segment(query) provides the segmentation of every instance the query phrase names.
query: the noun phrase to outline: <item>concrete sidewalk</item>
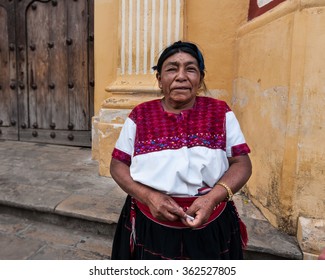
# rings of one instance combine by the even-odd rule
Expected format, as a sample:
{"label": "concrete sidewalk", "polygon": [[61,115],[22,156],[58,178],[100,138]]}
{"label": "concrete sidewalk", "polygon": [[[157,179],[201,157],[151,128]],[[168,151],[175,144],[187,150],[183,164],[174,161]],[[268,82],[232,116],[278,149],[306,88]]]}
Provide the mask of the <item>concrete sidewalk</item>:
{"label": "concrete sidewalk", "polygon": [[[21,218],[27,216],[34,221],[39,221],[57,225],[62,227],[87,231],[97,234],[107,236],[111,239],[114,233],[116,223],[126,194],[121,190],[111,178],[98,176],[98,162],[91,160],[91,150],[86,148],[51,145],[12,141],[0,141],[0,212],[5,222],[12,213]],[[288,236],[274,229],[248,199],[242,195],[235,195],[235,202],[239,212],[247,226],[249,237],[249,242],[246,254],[246,259],[301,259],[302,255],[294,237]]]}
{"label": "concrete sidewalk", "polygon": [[93,221],[104,222],[110,224],[116,222],[120,211],[122,202],[125,198],[125,194],[115,183],[111,178],[98,176],[98,162],[91,160],[91,150],[83,148],[8,141],[0,141],[0,203],[4,205],[74,217],[87,219]]}
{"label": "concrete sidewalk", "polygon": [[112,179],[98,176],[98,162],[91,160],[91,150],[83,148],[10,141],[0,141],[0,248],[0,259],[106,259],[110,257],[112,238],[114,234],[116,223],[126,194],[118,187]]}

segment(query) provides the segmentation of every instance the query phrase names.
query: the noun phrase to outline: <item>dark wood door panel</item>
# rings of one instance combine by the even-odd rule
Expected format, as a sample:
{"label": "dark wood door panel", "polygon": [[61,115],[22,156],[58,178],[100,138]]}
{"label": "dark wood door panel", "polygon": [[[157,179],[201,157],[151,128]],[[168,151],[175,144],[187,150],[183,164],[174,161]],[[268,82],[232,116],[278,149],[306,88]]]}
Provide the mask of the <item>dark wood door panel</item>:
{"label": "dark wood door panel", "polygon": [[27,7],[26,12],[26,32],[25,36],[27,45],[28,46],[26,54],[27,54],[26,60],[27,64],[22,64],[22,71],[27,72],[27,90],[25,93],[27,96],[27,103],[23,102],[23,106],[27,106],[26,110],[28,113],[29,123],[27,119],[23,121],[28,122],[28,127],[35,126],[39,128],[48,128],[48,126],[51,122],[51,98],[49,86],[50,63],[49,56],[48,43],[50,40],[50,27],[49,20],[50,18],[51,2],[45,3],[35,3]]}
{"label": "dark wood door panel", "polygon": [[0,139],[18,140],[18,132],[17,125],[18,127],[17,105],[17,88],[18,86],[16,78],[16,53],[14,21],[13,13],[14,9],[14,4],[10,1],[1,1],[0,4]]}
{"label": "dark wood door panel", "polygon": [[[69,83],[72,83],[73,85],[69,92],[69,102],[70,122],[74,125],[77,130],[84,130],[89,128],[89,123],[88,121],[90,116],[89,103],[89,91],[87,90],[89,86],[88,67],[88,45],[87,43],[89,38],[88,27],[86,18],[87,14],[83,11],[87,11],[86,1],[80,2],[79,5],[74,5],[74,3],[69,1],[67,9],[69,13],[68,22],[68,31],[67,37],[70,43],[68,50],[68,68]],[[74,22],[79,22],[79,25],[75,25]]]}
{"label": "dark wood door panel", "polygon": [[[8,137],[26,141],[83,146],[91,146],[91,121],[94,111],[94,73],[93,58],[94,54],[93,37],[93,0],[66,1],[46,0],[0,0],[0,29],[1,33],[0,52],[1,65],[0,74],[0,139],[9,139]],[[11,51],[6,52],[1,50],[9,50],[8,45],[12,46]],[[10,38],[10,34],[16,34],[16,37]]]}
{"label": "dark wood door panel", "polygon": [[[23,67],[27,69],[28,75],[28,89],[27,96],[28,104],[24,102],[23,105],[28,106],[29,127],[34,126],[41,129],[48,129],[51,124],[55,124],[55,128],[60,129],[67,129],[67,125],[69,116],[68,105],[68,89],[67,53],[65,41],[66,20],[66,16],[64,4],[67,1],[61,1],[54,7],[52,2],[40,3],[35,3],[31,6],[27,7],[26,16],[27,31],[26,40],[29,47],[27,50],[27,58],[28,64]],[[56,25],[59,20],[60,24]]]}

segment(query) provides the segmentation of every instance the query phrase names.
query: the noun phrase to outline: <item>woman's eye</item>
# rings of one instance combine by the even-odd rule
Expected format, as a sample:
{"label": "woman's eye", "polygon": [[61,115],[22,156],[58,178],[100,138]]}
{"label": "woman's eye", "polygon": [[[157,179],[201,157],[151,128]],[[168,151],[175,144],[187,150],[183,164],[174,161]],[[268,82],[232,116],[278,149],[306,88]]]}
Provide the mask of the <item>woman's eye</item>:
{"label": "woman's eye", "polygon": [[188,68],[187,71],[190,72],[197,72],[197,69],[195,68]]}

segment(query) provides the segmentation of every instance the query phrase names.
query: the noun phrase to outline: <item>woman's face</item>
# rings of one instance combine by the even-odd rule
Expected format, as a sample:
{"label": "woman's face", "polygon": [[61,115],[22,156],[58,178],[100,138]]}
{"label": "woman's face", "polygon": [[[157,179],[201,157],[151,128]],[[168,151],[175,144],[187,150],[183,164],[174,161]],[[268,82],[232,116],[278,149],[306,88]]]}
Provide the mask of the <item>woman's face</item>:
{"label": "woman's face", "polygon": [[173,108],[184,109],[191,108],[194,104],[196,95],[201,84],[201,76],[197,60],[189,54],[184,52],[178,52],[165,60],[162,66],[161,73],[157,75],[159,86],[162,90],[165,97],[165,102]]}

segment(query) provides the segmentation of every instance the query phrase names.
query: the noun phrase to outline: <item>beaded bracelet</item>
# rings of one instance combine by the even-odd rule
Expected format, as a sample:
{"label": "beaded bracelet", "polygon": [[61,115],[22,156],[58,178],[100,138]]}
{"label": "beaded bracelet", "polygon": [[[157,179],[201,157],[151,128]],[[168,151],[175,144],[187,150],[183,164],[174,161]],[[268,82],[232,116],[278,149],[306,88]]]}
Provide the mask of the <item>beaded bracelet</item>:
{"label": "beaded bracelet", "polygon": [[228,201],[232,201],[233,193],[229,187],[228,186],[228,185],[222,182],[219,182],[215,185],[219,185],[225,188],[226,189],[228,194],[227,195],[226,200]]}

